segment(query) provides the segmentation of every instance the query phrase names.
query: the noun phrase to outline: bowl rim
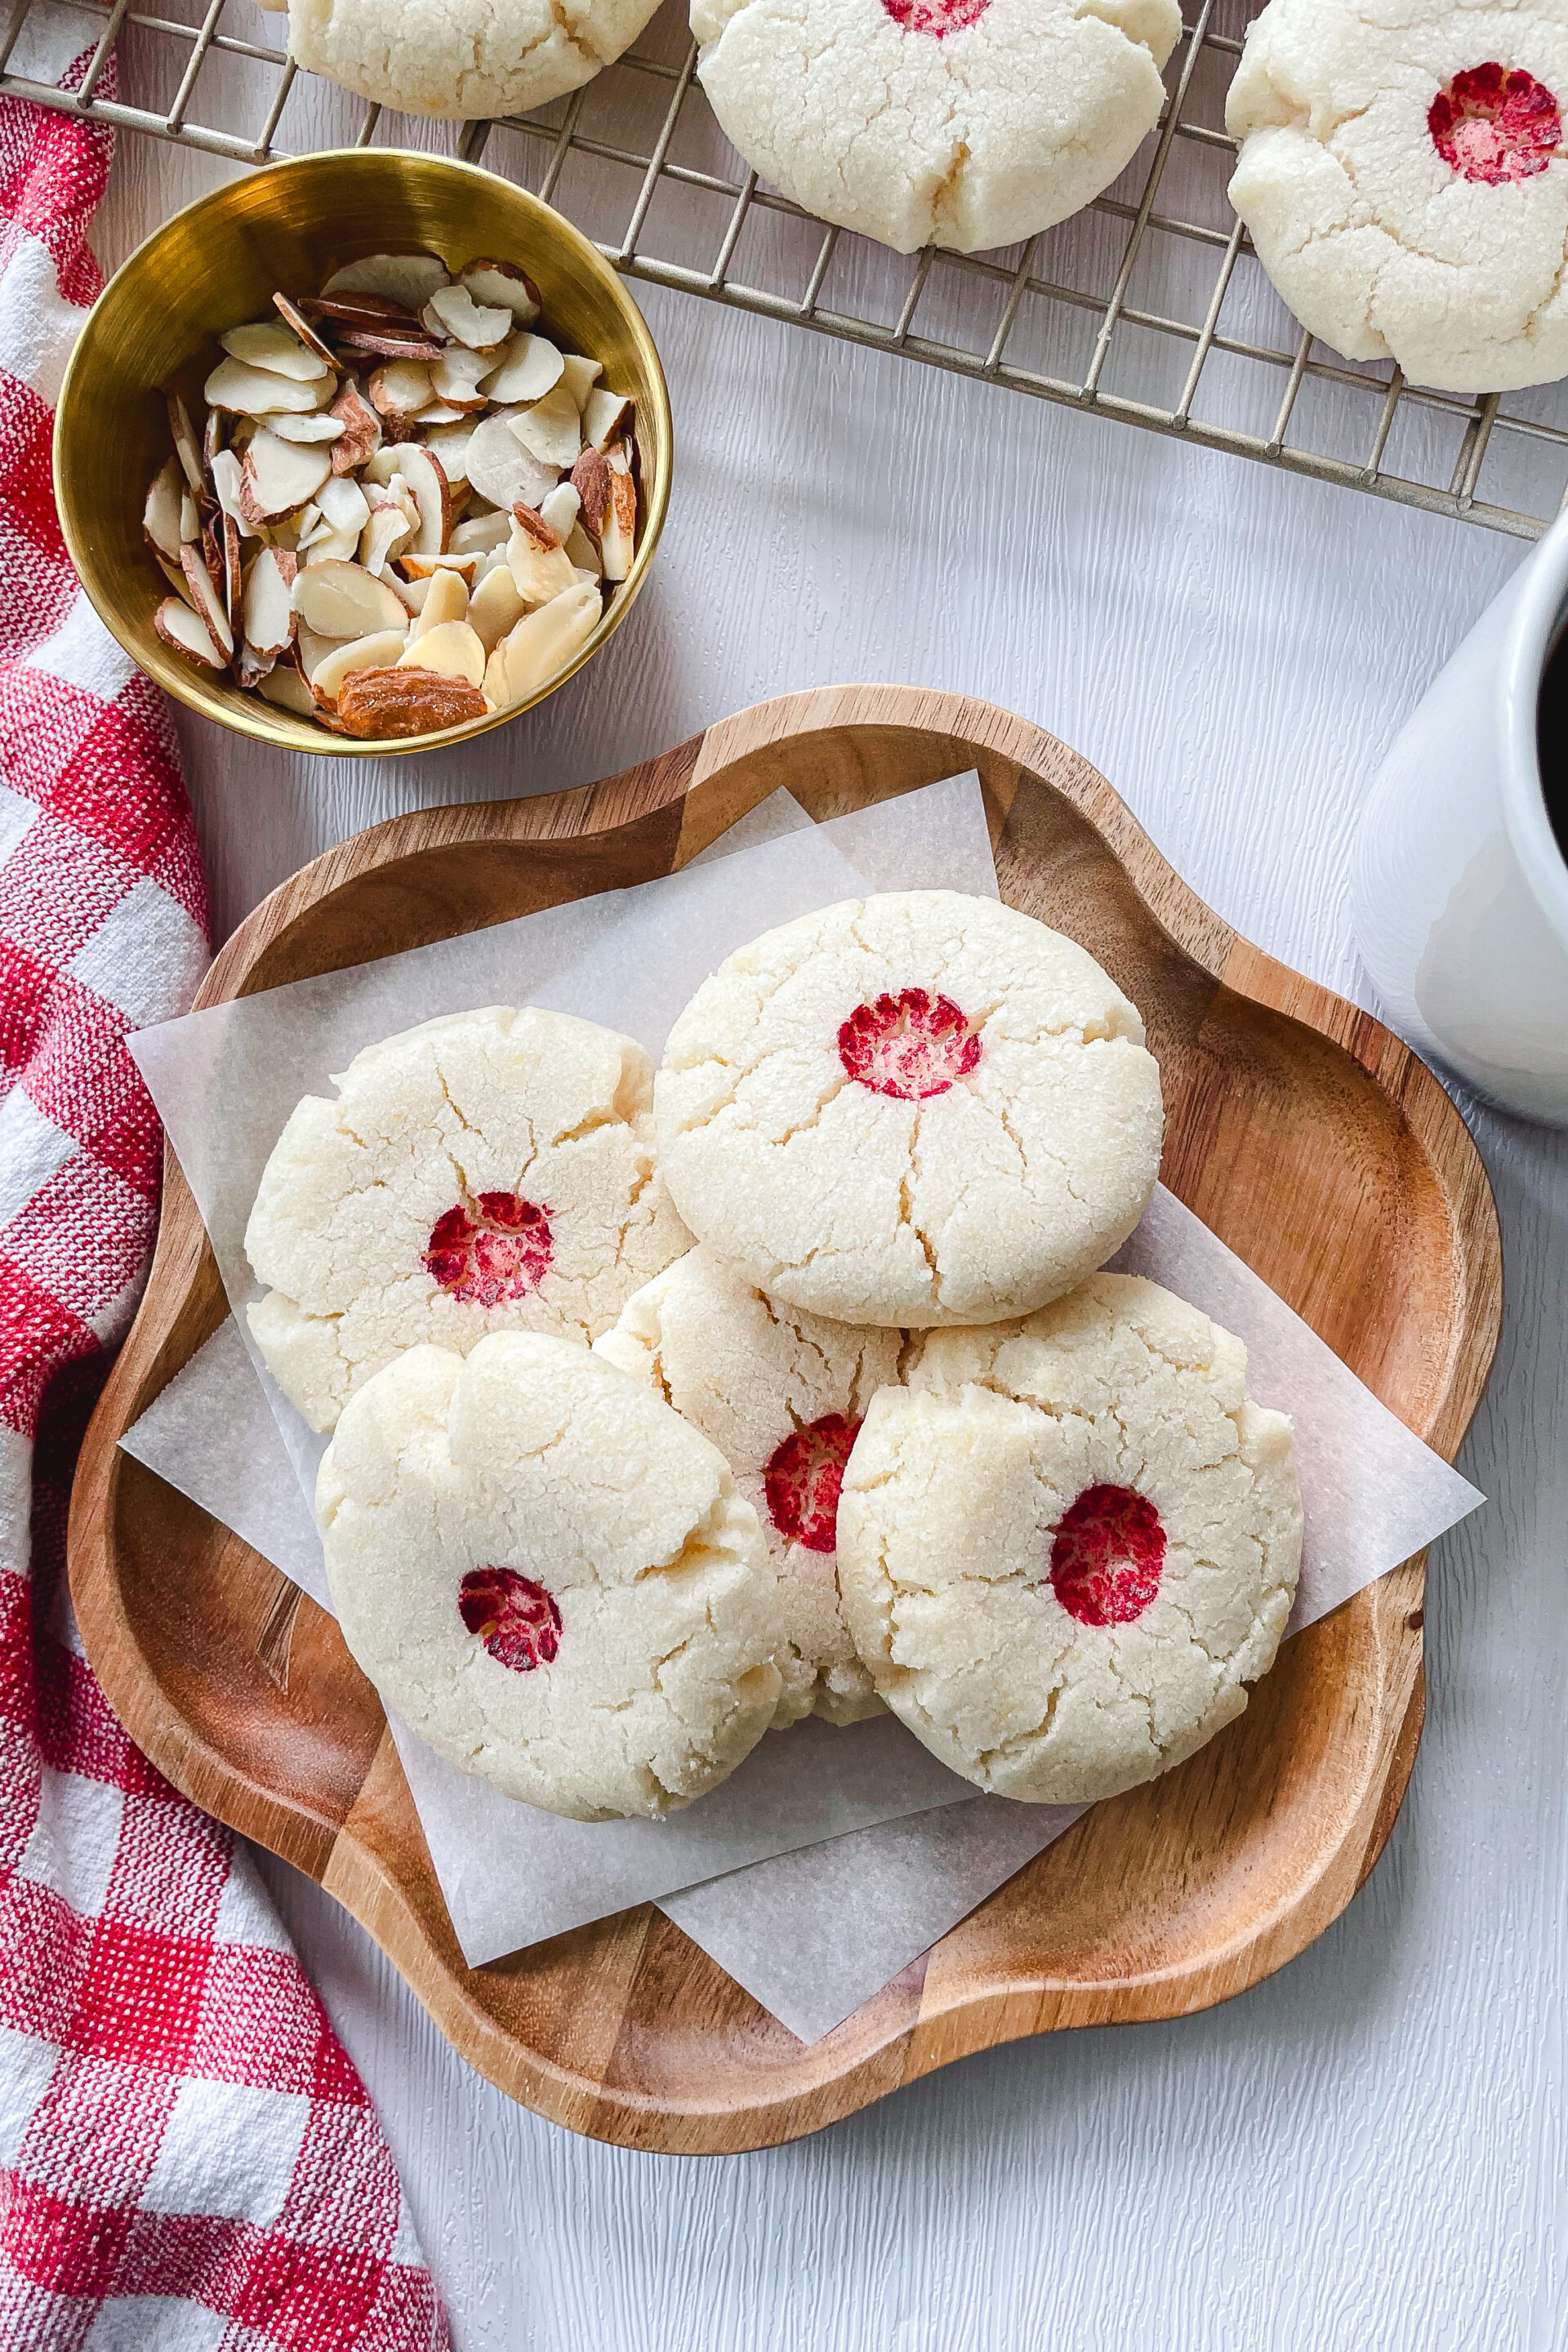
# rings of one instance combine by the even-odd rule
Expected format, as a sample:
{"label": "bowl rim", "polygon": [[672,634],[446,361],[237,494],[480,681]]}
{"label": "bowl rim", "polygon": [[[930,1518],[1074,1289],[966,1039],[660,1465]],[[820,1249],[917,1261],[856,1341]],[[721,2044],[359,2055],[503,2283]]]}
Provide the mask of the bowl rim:
{"label": "bowl rim", "polygon": [[[452,746],[480,736],[519,717],[558,690],[607,645],[646,583],[666,520],[673,466],[673,414],[660,355],[645,317],[618,273],[595,243],[553,207],[504,175],[466,160],[404,148],[335,148],[284,158],[201,195],[161,221],[106,279],[78,334],[62,377],[51,432],[51,478],[60,530],[79,583],[106,629],[141,674],[203,718],[280,751],[304,756],[395,757]],[[525,699],[439,732],[390,739],[358,739],[318,730],[319,741],[302,745],[268,715],[272,707],[255,696],[256,715],[234,712],[216,701],[189,666],[173,655],[167,675],[150,669],[121,636],[90,586],[60,459],[65,425],[100,313],[121,281],[175,230],[261,178],[346,163],[360,170],[380,170],[394,163],[496,184],[534,216],[546,234],[557,235],[622,312],[655,394],[667,457],[657,484],[644,489],[647,519],[630,572],[595,632],[564,667]]]}

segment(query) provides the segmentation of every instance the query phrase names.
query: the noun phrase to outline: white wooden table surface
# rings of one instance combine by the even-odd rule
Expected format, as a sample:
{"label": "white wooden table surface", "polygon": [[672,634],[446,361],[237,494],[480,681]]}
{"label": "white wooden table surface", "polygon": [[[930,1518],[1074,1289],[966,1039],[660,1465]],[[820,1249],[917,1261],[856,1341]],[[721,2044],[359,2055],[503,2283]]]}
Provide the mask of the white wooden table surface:
{"label": "white wooden table surface", "polygon": [[[805,2144],[737,2159],[664,2159],[590,2145],[511,2105],[457,2061],[360,1930],[302,1877],[264,1858],[265,1873],[385,2122],[463,2352],[1555,2352],[1564,2340],[1564,1758],[1568,1141],[1481,1113],[1474,1122],[1501,1206],[1510,1291],[1501,1358],[1461,1462],[1491,1502],[1434,1553],[1428,1595],[1428,1720],[1410,1792],[1381,1864],[1345,1917],[1292,1968],[1229,2007],[1184,2022],[1059,2035],[967,2061]],[[1369,1003],[1345,920],[1348,835],[1373,770],[1395,725],[1523,551],[1501,540],[658,293],[647,295],[679,426],[676,489],[653,583],[610,651],[542,709],[474,746],[404,763],[281,759],[188,719],[180,726],[220,938],[267,889],[326,845],[405,806],[569,786],[616,770],[771,692],[845,680],[904,680],[984,695],[1044,723],[1101,767],[1196,891],[1252,940],[1326,983]],[[109,261],[223,168],[163,147],[125,142],[96,242]]]}

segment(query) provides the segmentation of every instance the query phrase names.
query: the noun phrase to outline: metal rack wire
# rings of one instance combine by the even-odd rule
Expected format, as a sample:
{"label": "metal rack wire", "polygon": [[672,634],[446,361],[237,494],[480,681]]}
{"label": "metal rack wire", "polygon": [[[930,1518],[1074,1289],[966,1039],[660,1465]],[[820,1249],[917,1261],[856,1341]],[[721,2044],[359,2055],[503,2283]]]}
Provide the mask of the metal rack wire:
{"label": "metal rack wire", "polygon": [[83,79],[68,92],[13,68],[30,13],[47,0],[15,0],[0,51],[0,95],[18,96],[246,166],[321,144],[324,116],[335,142],[434,144],[507,173],[573,217],[625,275],[889,354],[1524,539],[1539,536],[1568,497],[1568,385],[1467,400],[1406,384],[1397,368],[1346,363],[1296,326],[1269,286],[1225,195],[1235,150],[1223,129],[1224,97],[1250,9],[1247,0],[1196,0],[1167,72],[1169,100],[1159,126],[1119,182],[1083,214],[1008,253],[964,257],[931,248],[907,260],[814,219],[757,181],[724,141],[700,91],[682,0],[669,0],[628,55],[572,97],[528,117],[452,125],[413,123],[312,82],[271,45],[283,22],[236,0],[166,0],[167,14],[113,0],[79,0],[102,27]]}

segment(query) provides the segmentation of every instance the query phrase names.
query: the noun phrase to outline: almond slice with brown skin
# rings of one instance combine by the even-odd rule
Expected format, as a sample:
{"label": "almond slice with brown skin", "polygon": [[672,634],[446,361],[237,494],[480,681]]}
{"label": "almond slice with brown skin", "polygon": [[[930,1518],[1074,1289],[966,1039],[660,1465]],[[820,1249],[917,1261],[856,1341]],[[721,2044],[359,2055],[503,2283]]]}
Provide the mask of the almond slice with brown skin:
{"label": "almond slice with brown skin", "polygon": [[299,306],[308,320],[395,332],[411,337],[424,334],[418,320],[418,308],[389,296],[367,290],[341,291],[303,299]]}
{"label": "almond slice with brown skin", "polygon": [[247,646],[260,660],[274,661],[294,643],[298,623],[291,603],[291,591],[299,566],[292,551],[266,546],[256,558],[246,583],[241,610],[241,625]]}
{"label": "almond slice with brown skin", "polygon": [[408,254],[375,254],[353,261],[332,274],[321,290],[323,299],[358,294],[388,299],[417,311],[438,288],[451,282],[446,267],[437,257],[424,252]]}
{"label": "almond slice with brown skin", "polygon": [[334,355],[331,347],[315,330],[294,303],[280,292],[275,292],[272,299],[275,308],[285,325],[309,353],[330,364],[333,362]]}
{"label": "almond slice with brown skin", "polygon": [[488,657],[480,638],[464,619],[455,619],[432,624],[411,636],[407,650],[400,657],[398,667],[416,667],[463,679],[477,688],[482,686]]}
{"label": "almond slice with brown skin", "polygon": [[420,409],[429,404],[434,393],[430,369],[425,364],[406,360],[395,360],[371,373],[366,387],[371,404],[382,418],[411,422]]}
{"label": "almond slice with brown skin", "polygon": [[368,355],[392,360],[403,359],[426,366],[439,355],[443,347],[425,336],[406,336],[372,331],[342,330],[338,337],[340,352]]}
{"label": "almond slice with brown skin", "polygon": [[582,413],[582,429],[584,441],[603,453],[611,442],[631,428],[635,405],[628,396],[595,388],[588,396]]}
{"label": "almond slice with brown skin", "polygon": [[258,527],[285,518],[312,498],[333,471],[331,451],[336,445],[301,445],[286,442],[265,429],[258,433],[247,446],[241,467],[240,509],[247,520]]}
{"label": "almond slice with brown skin", "polygon": [[577,521],[581,500],[577,492],[569,480],[559,484],[541,500],[538,509],[540,517],[563,543]]}
{"label": "almond slice with brown skin", "polygon": [[233,634],[203,553],[189,542],[181,548],[181,560],[195,612],[205,628],[212,646],[216,665],[222,667],[231,658],[234,649]]}
{"label": "almond slice with brown skin", "polygon": [[507,560],[517,591],[525,607],[541,606],[575,585],[572,566],[560,538],[535,510],[521,504],[513,508],[514,525],[508,546]]}
{"label": "almond slice with brown skin", "polygon": [[630,571],[635,547],[637,497],[629,459],[623,449],[612,449],[607,456],[610,499],[599,530],[599,551],[605,580],[615,583],[625,580]]}
{"label": "almond slice with brown skin", "polygon": [[596,542],[611,499],[609,467],[602,453],[591,448],[584,448],[574,467],[570,477],[571,486],[577,492],[580,503],[579,520],[584,529]]}
{"label": "almond slice with brown skin", "polygon": [[176,457],[170,457],[155,476],[148,490],[143,515],[143,536],[153,551],[177,564],[183,538],[181,526],[184,503],[184,474]]}
{"label": "almond slice with brown skin", "polygon": [[356,471],[379,453],[383,440],[381,422],[374,410],[363,398],[357,385],[351,381],[343,383],[327,414],[343,425],[342,436],[333,446],[331,465],[333,473],[343,474]]}
{"label": "almond slice with brown skin", "polygon": [[439,461],[425,446],[415,443],[403,450],[401,474],[419,509],[420,529],[409,553],[435,557],[446,549],[451,528],[450,489]]}
{"label": "almond slice with brown skin", "polygon": [[190,488],[195,492],[200,493],[204,487],[202,450],[195,433],[188,409],[180,394],[172,393],[165,395],[174,448]]}
{"label": "almond slice with brown skin", "polygon": [[475,298],[470,288],[460,283],[436,290],[421,312],[422,322],[433,335],[444,336],[474,352],[489,351],[513,331],[514,319],[510,306],[482,306]]}
{"label": "almond slice with brown skin", "polygon": [[576,404],[563,383],[559,383],[535,404],[518,414],[511,421],[511,430],[521,445],[545,464],[564,469],[574,466],[582,446],[582,423]]}
{"label": "almond slice with brown skin", "polygon": [[524,332],[518,334],[497,366],[482,381],[482,388],[492,400],[501,404],[531,403],[543,397],[560,380],[564,370],[561,351],[544,336]]}
{"label": "almond slice with brown skin", "polygon": [[238,635],[240,623],[240,608],[243,588],[243,574],[239,527],[234,516],[225,511],[222,518],[222,597],[225,614],[233,638]]}
{"label": "almond slice with brown skin", "polygon": [[153,618],[158,636],[199,667],[211,671],[220,671],[226,666],[215,646],[205,625],[190,605],[172,596],[160,603]]}
{"label": "almond slice with brown skin", "polygon": [[322,635],[336,638],[355,638],[404,626],[405,608],[389,586],[358,564],[345,561],[327,561],[300,569],[290,593],[294,610],[309,627]]}
{"label": "almond slice with brown skin", "polygon": [[479,413],[488,405],[488,395],[478,388],[479,378],[491,371],[491,355],[486,351],[455,347],[430,364],[429,378],[437,400],[461,414]]}
{"label": "almond slice with brown skin", "polygon": [[243,479],[242,462],[232,450],[218,449],[211,460],[211,481],[219,506],[225,516],[233,518],[239,527],[242,536],[254,538],[258,535],[257,527],[245,516],[242,499]]}
{"label": "almond slice with brown skin", "polygon": [[394,667],[405,652],[405,635],[402,630],[387,630],[338,646],[317,664],[310,679],[310,688],[315,702],[334,708],[346,679],[359,669]]}
{"label": "almond slice with brown skin", "polygon": [[465,679],[415,667],[356,671],[346,680],[338,698],[338,718],[344,732],[358,739],[384,740],[433,733],[486,716],[489,707],[483,691]]}
{"label": "almond slice with brown skin", "polygon": [[537,284],[516,264],[480,257],[467,263],[458,274],[458,280],[478,304],[506,308],[517,325],[530,327],[541,313],[542,299]]}

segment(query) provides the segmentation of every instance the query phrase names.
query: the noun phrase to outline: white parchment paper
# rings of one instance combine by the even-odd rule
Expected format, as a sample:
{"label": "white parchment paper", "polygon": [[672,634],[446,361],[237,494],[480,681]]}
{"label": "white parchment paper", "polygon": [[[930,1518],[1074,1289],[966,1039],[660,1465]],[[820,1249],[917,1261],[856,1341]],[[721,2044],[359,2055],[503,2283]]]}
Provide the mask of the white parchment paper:
{"label": "white parchment paper", "polygon": [[[974,1797],[889,1719],[844,1731],[813,1723],[771,1736],[724,1788],[666,1823],[583,1824],[556,1822],[453,1771],[395,1720],[393,1728],[464,1954],[471,1965],[650,1897],[803,2041],[817,2040],[1068,1827],[1079,1811]],[[238,1242],[265,1155],[294,1100],[374,1037],[459,1004],[526,998],[614,1022],[658,1050],[668,1021],[703,973],[743,938],[806,907],[780,892],[817,890],[811,906],[869,887],[947,886],[996,894],[977,784],[970,777],[816,828],[783,793],[744,822],[750,845],[725,857],[719,843],[684,876],[223,1007],[138,1036],[139,1055],[211,1231],[234,1304],[253,1294]],[[1293,1631],[1426,1546],[1482,1499],[1366,1391],[1307,1325],[1163,1188],[1115,1267],[1150,1275],[1201,1307],[1247,1343],[1252,1393],[1294,1416],[1308,1525]],[[186,1366],[121,1443],[330,1606],[305,1488],[320,1450],[228,1324]],[[661,994],[639,979],[636,1007],[625,1010],[614,972],[667,958],[684,976]],[[268,1090],[235,1141],[215,1132],[220,1108],[247,1104],[247,1085]]]}

